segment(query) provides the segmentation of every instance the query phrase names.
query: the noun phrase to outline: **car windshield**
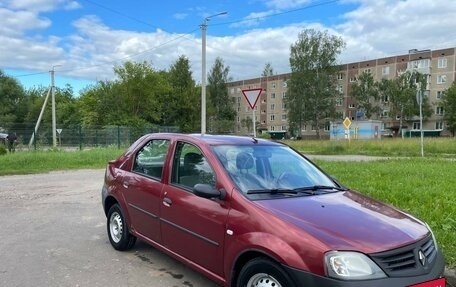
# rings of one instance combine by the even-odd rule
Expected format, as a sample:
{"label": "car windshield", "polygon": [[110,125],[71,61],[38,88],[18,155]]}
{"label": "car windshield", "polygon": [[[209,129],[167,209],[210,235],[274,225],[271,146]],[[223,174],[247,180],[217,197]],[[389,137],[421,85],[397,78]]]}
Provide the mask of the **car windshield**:
{"label": "car windshield", "polygon": [[302,156],[287,146],[272,145],[242,146],[221,145],[213,147],[214,151],[234,182],[242,192],[252,198],[262,195],[286,196],[305,195],[319,194],[341,190],[332,179],[327,176]]}

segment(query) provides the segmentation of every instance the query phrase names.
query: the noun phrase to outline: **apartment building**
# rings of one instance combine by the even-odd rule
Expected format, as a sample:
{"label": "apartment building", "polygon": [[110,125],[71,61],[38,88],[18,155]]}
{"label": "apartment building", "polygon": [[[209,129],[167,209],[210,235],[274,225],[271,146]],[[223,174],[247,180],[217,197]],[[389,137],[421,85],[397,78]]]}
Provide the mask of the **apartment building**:
{"label": "apartment building", "polygon": [[[371,73],[376,81],[383,79],[393,79],[405,71],[415,70],[428,75],[428,96],[433,112],[432,116],[423,122],[423,130],[444,134],[448,134],[443,119],[444,110],[441,102],[445,90],[449,88],[456,78],[456,48],[433,50],[411,50],[406,54],[340,65],[337,89],[341,92],[341,96],[335,100],[336,110],[341,120],[348,116],[352,121],[362,120],[362,114],[356,108],[356,102],[350,95],[352,85],[357,81],[359,75],[365,72]],[[232,82],[227,84],[229,95],[234,98],[237,114],[235,132],[241,134],[252,134],[251,126],[245,125],[246,119],[252,119],[254,113],[257,130],[261,132],[286,132],[288,128],[287,107],[283,100],[287,95],[287,82],[292,74],[282,74],[271,76]],[[400,116],[391,114],[389,108],[389,98],[383,98],[380,103],[382,110],[379,120],[383,122],[383,129],[389,129],[396,133],[399,129]],[[242,94],[242,90],[260,88],[263,89],[254,111],[250,107]],[[420,123],[419,116],[403,120],[403,128],[412,131],[420,130]],[[313,126],[303,125],[302,136],[313,136],[315,132]],[[325,125],[325,131],[329,137],[330,124]]]}

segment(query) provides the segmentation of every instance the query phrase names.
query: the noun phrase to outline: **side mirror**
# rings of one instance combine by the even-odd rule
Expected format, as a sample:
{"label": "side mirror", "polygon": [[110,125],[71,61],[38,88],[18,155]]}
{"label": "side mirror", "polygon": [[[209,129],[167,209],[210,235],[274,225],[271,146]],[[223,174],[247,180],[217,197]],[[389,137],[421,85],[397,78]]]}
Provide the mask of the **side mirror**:
{"label": "side mirror", "polygon": [[224,199],[226,195],[226,191],[223,189],[219,190],[215,189],[212,185],[206,184],[196,184],[193,189],[194,194],[201,197],[210,199],[213,198],[218,198],[223,200]]}

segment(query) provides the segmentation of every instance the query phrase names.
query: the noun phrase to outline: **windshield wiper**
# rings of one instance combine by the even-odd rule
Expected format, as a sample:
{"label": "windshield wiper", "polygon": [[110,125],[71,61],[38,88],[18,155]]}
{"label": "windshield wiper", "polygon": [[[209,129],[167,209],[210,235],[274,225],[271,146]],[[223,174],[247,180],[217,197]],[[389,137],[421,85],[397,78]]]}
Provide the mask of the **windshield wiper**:
{"label": "windshield wiper", "polygon": [[298,194],[299,191],[298,190],[290,189],[279,189],[276,188],[272,189],[267,189],[249,190],[248,189],[247,194]]}
{"label": "windshield wiper", "polygon": [[315,190],[316,191],[322,190],[330,192],[331,191],[346,191],[347,189],[345,188],[333,186],[318,185],[314,185],[312,186],[298,188],[293,189],[298,192],[302,192],[310,194],[315,194]]}

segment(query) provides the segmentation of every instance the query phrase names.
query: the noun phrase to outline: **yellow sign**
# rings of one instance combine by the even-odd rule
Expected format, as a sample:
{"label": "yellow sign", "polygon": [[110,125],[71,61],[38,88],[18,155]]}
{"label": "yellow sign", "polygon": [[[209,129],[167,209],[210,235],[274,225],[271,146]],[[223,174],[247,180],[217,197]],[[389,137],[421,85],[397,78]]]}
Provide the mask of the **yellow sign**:
{"label": "yellow sign", "polygon": [[343,122],[344,125],[346,129],[349,129],[351,124],[351,122],[349,118],[347,117],[346,117]]}

